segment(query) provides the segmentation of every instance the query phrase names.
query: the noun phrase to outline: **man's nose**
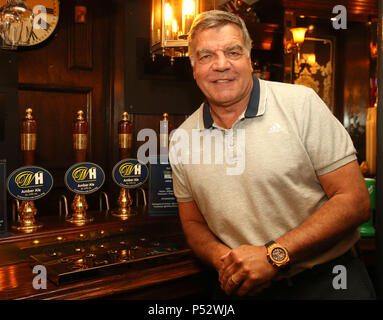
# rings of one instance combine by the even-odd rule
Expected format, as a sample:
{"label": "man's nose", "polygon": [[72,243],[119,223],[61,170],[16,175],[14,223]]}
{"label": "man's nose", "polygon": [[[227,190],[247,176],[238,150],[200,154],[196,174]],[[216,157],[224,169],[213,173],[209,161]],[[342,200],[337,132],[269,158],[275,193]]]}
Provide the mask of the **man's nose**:
{"label": "man's nose", "polygon": [[218,52],[212,66],[214,71],[224,71],[230,68],[230,65],[229,60],[228,60],[223,52]]}

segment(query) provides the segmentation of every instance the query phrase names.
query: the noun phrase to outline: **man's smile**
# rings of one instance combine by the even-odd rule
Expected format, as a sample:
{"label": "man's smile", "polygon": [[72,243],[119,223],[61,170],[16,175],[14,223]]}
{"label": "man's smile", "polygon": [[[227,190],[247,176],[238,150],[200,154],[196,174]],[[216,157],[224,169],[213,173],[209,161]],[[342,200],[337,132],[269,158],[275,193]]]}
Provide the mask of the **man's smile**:
{"label": "man's smile", "polygon": [[234,81],[236,79],[219,79],[211,81],[213,83],[217,83],[215,84],[220,83],[230,83]]}

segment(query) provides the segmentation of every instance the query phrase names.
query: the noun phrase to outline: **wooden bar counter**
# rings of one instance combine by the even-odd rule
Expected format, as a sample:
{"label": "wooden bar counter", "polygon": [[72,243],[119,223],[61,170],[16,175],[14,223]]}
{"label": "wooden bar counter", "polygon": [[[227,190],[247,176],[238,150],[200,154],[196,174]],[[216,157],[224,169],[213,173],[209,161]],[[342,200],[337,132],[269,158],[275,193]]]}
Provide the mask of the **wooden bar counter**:
{"label": "wooden bar counter", "polygon": [[[201,298],[208,293],[210,282],[215,277],[211,270],[200,262],[186,245],[178,216],[167,216],[151,217],[145,214],[145,210],[140,209],[140,213],[124,221],[103,212],[88,212],[95,217],[93,222],[85,226],[74,226],[66,222],[64,218],[45,217],[39,218],[43,223],[44,227],[37,232],[26,234],[19,233],[0,238],[0,299],[74,300],[97,299],[139,299],[150,300],[183,299],[197,296]],[[149,242],[159,247],[175,240],[179,243],[185,243],[185,247],[167,254],[155,256],[149,256],[124,263],[117,267],[105,268],[99,267],[95,272],[82,278],[77,276],[73,279],[62,277],[63,281],[52,278],[52,261],[45,264],[48,275],[45,288],[35,289],[33,282],[38,273],[33,273],[33,267],[37,265],[45,265],[31,258],[44,255],[57,255],[58,260],[63,252],[89,252],[93,249],[101,247],[107,251],[112,242],[116,245],[138,244],[143,243],[142,247],[148,246]],[[130,249],[134,251],[138,245]]]}

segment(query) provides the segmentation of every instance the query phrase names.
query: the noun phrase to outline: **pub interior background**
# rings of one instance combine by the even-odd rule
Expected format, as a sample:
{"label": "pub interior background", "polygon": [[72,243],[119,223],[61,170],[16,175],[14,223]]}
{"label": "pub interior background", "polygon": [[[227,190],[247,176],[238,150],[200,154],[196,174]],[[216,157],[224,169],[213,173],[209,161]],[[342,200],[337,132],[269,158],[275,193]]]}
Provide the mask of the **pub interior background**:
{"label": "pub interior background", "polygon": [[[133,155],[143,142],[136,141],[137,133],[144,128],[150,128],[159,133],[159,125],[164,113],[168,113],[169,126],[176,128],[199,106],[203,98],[193,79],[188,57],[176,57],[172,63],[169,57],[159,55],[153,60],[150,52],[151,0],[61,0],[58,24],[51,36],[38,45],[9,50],[0,50],[0,159],[7,160],[7,175],[23,165],[20,147],[20,121],[24,117],[26,108],[31,108],[38,125],[35,164],[49,170],[54,180],[54,186],[47,196],[35,201],[39,217],[58,216],[58,198],[63,194],[71,199],[72,195],[65,185],[63,178],[67,169],[73,164],[72,126],[76,112],[83,109],[89,124],[87,159],[101,166],[107,174],[102,190],[112,199],[117,198],[119,190],[109,173],[119,160],[118,124],[124,111],[128,113],[133,125]],[[256,75],[269,80],[304,84],[315,88],[350,134],[357,150],[359,163],[367,162],[366,133],[369,111],[377,103],[378,66],[378,1],[364,0],[304,0],[243,0],[221,1],[226,9],[233,10],[244,18],[254,43],[251,55]],[[294,62],[295,55],[286,51],[291,35],[289,29],[293,27],[309,27],[302,50],[303,55],[314,49],[317,60],[297,66]],[[367,237],[361,246],[364,260],[375,283],[381,282],[377,269],[375,237]],[[335,5],[344,5],[347,9],[347,29],[335,29],[330,18],[334,17],[332,10]],[[86,6],[85,22],[75,22],[74,10],[76,6]],[[12,198],[8,193],[6,204],[8,225],[12,222]],[[88,197],[89,208],[97,208],[99,199],[96,193]],[[376,171],[365,171],[365,177],[375,177]]]}

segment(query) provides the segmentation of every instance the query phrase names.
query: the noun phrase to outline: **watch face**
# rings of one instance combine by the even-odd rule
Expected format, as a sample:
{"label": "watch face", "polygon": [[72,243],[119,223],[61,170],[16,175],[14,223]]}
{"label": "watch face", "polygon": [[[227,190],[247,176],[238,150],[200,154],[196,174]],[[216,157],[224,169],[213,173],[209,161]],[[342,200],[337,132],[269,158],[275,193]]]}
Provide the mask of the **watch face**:
{"label": "watch face", "polygon": [[[58,23],[59,17],[59,0],[31,0],[25,1],[28,6],[33,12],[34,16],[33,25],[33,30],[28,44],[24,44],[21,46],[32,46],[40,43],[47,39],[54,31]],[[6,4],[6,0],[0,0],[0,8]]]}
{"label": "watch face", "polygon": [[282,262],[286,257],[287,256],[285,251],[281,248],[277,247],[272,250],[271,255],[272,259],[277,262]]}

